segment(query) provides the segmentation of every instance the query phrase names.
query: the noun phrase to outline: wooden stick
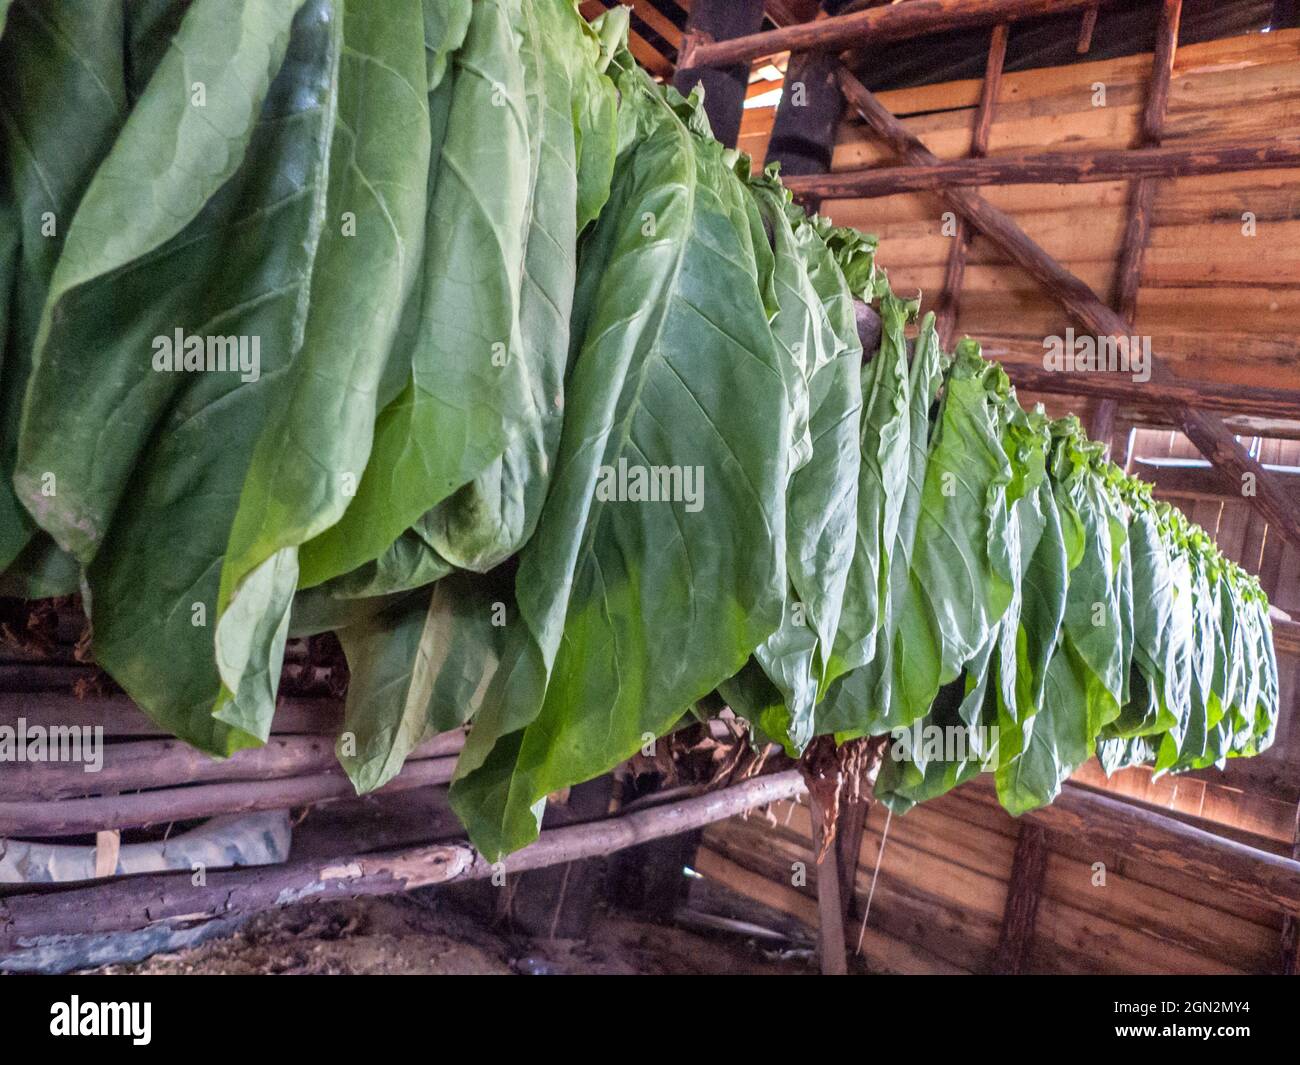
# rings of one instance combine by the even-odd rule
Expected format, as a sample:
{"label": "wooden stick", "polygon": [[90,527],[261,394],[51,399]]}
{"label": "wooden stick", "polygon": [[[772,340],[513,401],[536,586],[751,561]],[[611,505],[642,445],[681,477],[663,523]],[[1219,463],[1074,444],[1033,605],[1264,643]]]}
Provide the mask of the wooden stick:
{"label": "wooden stick", "polygon": [[[332,738],[321,736],[273,736],[264,746],[240,751],[228,759],[217,760],[177,739],[149,740],[103,744],[101,769],[87,773],[84,762],[8,762],[0,776],[0,801],[60,800],[73,796],[104,795],[145,789],[224,781],[266,780],[301,776],[330,770],[338,765]],[[465,732],[457,730],[433,738],[410,752],[409,761],[456,755],[463,746]]]}
{"label": "wooden stick", "polygon": [[466,843],[431,845],[372,855],[209,873],[204,885],[193,885],[190,873],[144,875],[86,887],[25,894],[0,899],[0,953],[19,949],[45,936],[137,930],[159,924],[243,915],[304,901],[384,894],[459,881],[488,878],[498,871],[510,874],[614,852],[654,839],[690,831],[753,808],[798,796],[805,788],[797,769],[756,778],[700,797],[635,813],[543,832],[536,842],[504,858],[498,868]]}
{"label": "wooden stick", "polygon": [[[968,189],[948,188],[939,195],[1034,278],[1075,318],[1098,337],[1128,337],[1129,325],[1118,313],[1106,306],[1086,284],[1033,241],[1011,217]],[[1244,484],[1245,475],[1252,477],[1256,495],[1249,499],[1261,514],[1293,543],[1300,544],[1300,506],[1242,446],[1218,417],[1187,406],[1177,409],[1178,426],[1208,458]],[[931,165],[937,158],[844,67],[838,73],[847,98],[874,132],[915,165]],[[1157,358],[1152,360],[1151,381],[1164,383],[1172,379]]]}
{"label": "wooden stick", "polygon": [[812,825],[812,843],[814,855],[821,854],[817,870],[818,940],[820,972],[824,975],[847,975],[847,964],[843,906],[840,894],[840,880],[836,846],[824,847],[824,840],[829,827],[826,823],[826,814],[814,792],[810,792],[810,805]]}
{"label": "wooden stick", "polygon": [[[0,837],[64,836],[230,814],[289,808],[356,795],[355,787],[341,769],[311,775],[270,780],[217,783],[92,798],[55,801],[0,802]],[[452,779],[456,758],[435,758],[408,762],[399,775],[379,790],[393,791],[444,783]]]}
{"label": "wooden stick", "polygon": [[1034,16],[1057,14],[1086,8],[1097,0],[907,0],[907,2],[878,7],[723,41],[687,37],[678,61],[681,66],[720,67],[788,52],[835,51],[883,42],[916,38],[949,30],[990,25]]}
{"label": "wooden stick", "polygon": [[1085,10],[1081,21],[1079,37],[1076,48],[1077,54],[1085,54],[1090,50],[1099,10],[1100,3],[1095,3]]}
{"label": "wooden stick", "polygon": [[[1257,386],[1238,385],[1226,383],[1173,380],[1136,383],[1125,373],[1103,371],[1063,373],[1048,370],[1039,365],[1004,359],[998,345],[992,344],[986,347],[986,352],[999,359],[1014,384],[1021,389],[1049,394],[1098,396],[1136,405],[1169,408],[1194,404],[1224,413],[1288,419],[1300,419],[1300,391],[1280,391]],[[1042,346],[1037,344],[1037,352],[1041,358]]]}
{"label": "wooden stick", "polygon": [[998,942],[990,969],[994,974],[1017,975],[1022,973],[1033,934],[1046,869],[1048,852],[1045,829],[1033,823],[1023,823],[1020,828],[1010,872],[1008,890]]}
{"label": "wooden stick", "polygon": [[1197,145],[1178,145],[1128,149],[1102,149],[1084,152],[1021,153],[985,159],[940,160],[921,166],[878,167],[813,175],[796,175],[782,180],[797,195],[833,198],[876,197],[900,193],[988,185],[1093,183],[1143,177],[1163,178],[1297,167],[1300,163],[1300,136],[1285,133],[1275,138],[1226,141]]}
{"label": "wooden stick", "polygon": [[[80,698],[70,694],[0,692],[0,725],[14,726],[21,717],[28,725],[102,727],[106,737],[145,736],[169,736],[170,732],[154,722],[126,696],[112,696]],[[335,735],[341,727],[343,704],[339,699],[282,697],[278,700],[272,730],[274,735],[292,734]]]}

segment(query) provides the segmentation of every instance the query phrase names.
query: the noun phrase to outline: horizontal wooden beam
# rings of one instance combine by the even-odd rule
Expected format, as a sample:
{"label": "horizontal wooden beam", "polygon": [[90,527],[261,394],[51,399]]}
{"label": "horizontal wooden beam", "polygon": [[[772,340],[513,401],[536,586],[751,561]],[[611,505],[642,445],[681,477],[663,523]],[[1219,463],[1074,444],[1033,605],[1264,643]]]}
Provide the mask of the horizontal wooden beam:
{"label": "horizontal wooden beam", "polygon": [[1102,182],[1145,177],[1163,178],[1300,167],[1300,136],[1288,135],[1281,137],[1190,146],[1180,145],[1135,149],[1106,149],[1084,152],[1023,153],[992,158],[962,158],[921,166],[878,167],[816,175],[789,176],[783,183],[797,195],[825,198],[877,197],[946,188],[1017,184],[1069,184]]}
{"label": "horizontal wooden beam", "polygon": [[721,67],[789,52],[837,51],[881,42],[909,39],[949,30],[983,26],[1030,17],[1056,14],[1085,8],[1096,0],[909,0],[899,3],[715,42],[697,35],[687,35],[679,56],[679,68]]}
{"label": "horizontal wooden beam", "polygon": [[[299,902],[395,893],[416,888],[491,877],[499,869],[467,844],[459,842],[317,861],[208,873],[204,885],[194,885],[190,872],[144,875],[69,889],[34,892],[0,899],[0,955],[39,943],[43,937],[130,931],[183,921],[187,923],[243,915]],[[751,809],[798,796],[806,789],[797,769],[758,777],[705,795],[602,820],[543,831],[538,841],[504,858],[500,868],[508,875],[611,853],[655,839],[691,831]]]}
{"label": "horizontal wooden beam", "polygon": [[[68,692],[0,692],[0,725],[15,725],[21,717],[28,725],[102,727],[106,737],[131,736],[169,736],[170,732],[153,721],[128,696],[120,695],[80,698]],[[277,702],[272,728],[272,735],[293,734],[336,735],[341,728],[343,713],[343,700],[328,698],[280,697]]]}
{"label": "horizontal wooden beam", "polygon": [[[264,781],[309,775],[338,769],[333,736],[274,735],[262,746],[241,750],[227,759],[215,759],[179,739],[147,739],[102,745],[99,769],[89,773],[84,762],[9,762],[0,775],[0,802],[62,799],[229,781]],[[465,733],[459,730],[436,736],[411,751],[408,761],[457,755],[463,746]]]}
{"label": "horizontal wooden beam", "polygon": [[[115,828],[138,827],[213,816],[290,808],[356,796],[354,785],[340,768],[329,771],[280,779],[215,783],[184,787],[171,787],[120,795],[45,801],[0,801],[0,837],[34,837],[78,835]],[[448,757],[407,762],[400,774],[381,789],[392,791],[450,782],[457,759]]]}
{"label": "horizontal wooden beam", "polygon": [[[1192,405],[1224,413],[1283,419],[1300,419],[1300,391],[1288,391],[1211,381],[1187,381],[1177,378],[1136,382],[1130,374],[1104,371],[1063,372],[1017,361],[1000,359],[1002,345],[990,344],[985,349],[985,355],[999,360],[1014,384],[1022,390],[1061,395],[1078,395],[1116,400],[1134,405],[1163,407]],[[1043,345],[1026,341],[1025,348],[1043,352]]]}
{"label": "horizontal wooden beam", "polygon": [[[1133,472],[1154,485],[1156,489],[1165,494],[1195,496],[1204,498],[1243,501],[1241,484],[1229,481],[1218,469],[1203,461],[1190,463],[1170,460],[1151,460],[1138,457],[1134,459]],[[1265,464],[1264,468],[1300,498],[1300,468]]]}

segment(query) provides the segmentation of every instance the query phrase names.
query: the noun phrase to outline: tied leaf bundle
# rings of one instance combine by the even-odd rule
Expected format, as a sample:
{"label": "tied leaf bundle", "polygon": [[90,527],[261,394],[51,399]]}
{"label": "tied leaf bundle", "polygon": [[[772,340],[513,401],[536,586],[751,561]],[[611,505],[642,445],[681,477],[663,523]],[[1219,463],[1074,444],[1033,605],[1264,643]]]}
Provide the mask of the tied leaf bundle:
{"label": "tied leaf bundle", "polygon": [[[475,844],[491,858],[534,839],[546,795],[597,775],[721,699],[794,757],[816,736],[894,735],[876,792],[901,811],[985,769],[1014,813],[1051,801],[1070,772],[1095,752],[1108,769],[1144,761],[1175,772],[1266,749],[1277,721],[1278,682],[1266,601],[1256,581],[1220,555],[1203,533],[1105,460],[1075,422],[1021,409],[1003,371],[968,340],[944,354],[930,316],[891,292],[871,238],[802,211],[778,181],[712,140],[700,101],[656,85],[631,60],[621,8],[588,25],[570,0],[107,0],[0,1],[0,592],[32,598],[82,592],[98,661],[157,723],[221,757],[268,738],[288,635],[337,631],[351,674],[340,759],[360,792],[384,785],[426,734],[472,723],[450,795]],[[879,349],[863,353],[856,328],[859,301],[879,309]]]}

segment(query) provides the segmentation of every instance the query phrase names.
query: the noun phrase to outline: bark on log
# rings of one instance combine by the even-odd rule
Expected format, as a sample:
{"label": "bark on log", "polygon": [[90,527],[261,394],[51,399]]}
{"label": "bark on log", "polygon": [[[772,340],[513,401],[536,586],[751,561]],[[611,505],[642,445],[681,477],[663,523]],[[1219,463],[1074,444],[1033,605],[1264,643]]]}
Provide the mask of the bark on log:
{"label": "bark on log", "polygon": [[[458,842],[334,860],[209,873],[203,885],[193,885],[190,874],[152,874],[86,887],[0,898],[0,953],[24,947],[44,936],[134,930],[166,922],[203,920],[256,912],[303,901],[391,893],[445,883],[491,877],[497,868],[467,844]],[[653,839],[696,829],[744,811],[801,794],[805,788],[797,769],[756,778],[703,796],[610,819],[545,831],[536,842],[503,859],[500,867],[508,874],[614,852]]]}
{"label": "bark on log", "polygon": [[1288,168],[1300,166],[1300,136],[1284,134],[1277,138],[1209,142],[1204,144],[1066,152],[1021,153],[982,159],[937,160],[931,165],[877,167],[833,173],[789,177],[784,183],[799,197],[849,198],[890,196],[899,193],[991,185],[1026,184],[1082,184],[1140,178],[1163,178]]}
{"label": "bark on log", "polygon": [[[136,827],[222,815],[288,808],[356,795],[355,787],[341,769],[311,775],[271,780],[217,783],[93,798],[27,802],[0,802],[0,837],[36,837],[77,835],[115,828]],[[434,758],[408,762],[399,775],[380,790],[399,790],[450,782],[456,758]]]}
{"label": "bark on log", "polygon": [[1010,872],[1007,897],[998,941],[991,967],[994,974],[1015,975],[1022,973],[1033,933],[1046,869],[1048,851],[1044,829],[1032,823],[1023,823],[1020,829]]}
{"label": "bark on log", "polygon": [[1023,18],[1063,13],[1088,7],[1097,0],[906,0],[908,1],[722,41],[689,40],[679,58],[679,64],[697,67],[729,65],[775,55],[782,52],[837,51],[887,41],[911,39],[955,29],[990,25]]}
{"label": "bark on log", "polygon": [[[73,695],[0,692],[0,726],[15,726],[20,717],[25,719],[29,727],[73,726],[90,727],[103,726],[105,737],[168,736],[169,732],[155,723],[126,696],[108,696],[79,699]],[[272,734],[336,735],[341,726],[343,705],[341,700],[324,698],[282,698],[277,703],[272,729]]]}
{"label": "bark on log", "polygon": [[[177,739],[145,740],[103,745],[101,770],[89,773],[81,762],[10,762],[0,774],[0,802],[65,799],[74,796],[106,795],[147,789],[226,781],[263,781],[326,772],[338,766],[332,738],[321,736],[272,736],[265,746],[240,751],[228,759],[217,760]],[[464,745],[464,732],[458,731],[438,735],[415,749],[408,758],[409,762],[456,755]]]}

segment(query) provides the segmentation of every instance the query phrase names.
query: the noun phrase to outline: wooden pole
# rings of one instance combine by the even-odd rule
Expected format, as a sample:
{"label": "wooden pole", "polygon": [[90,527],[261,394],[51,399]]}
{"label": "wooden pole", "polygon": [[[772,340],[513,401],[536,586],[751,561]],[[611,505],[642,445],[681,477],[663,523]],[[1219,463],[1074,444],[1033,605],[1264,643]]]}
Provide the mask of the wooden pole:
{"label": "wooden pole", "polygon": [[[100,770],[87,773],[84,762],[41,762],[7,763],[0,775],[0,802],[64,799],[75,796],[106,795],[146,789],[226,781],[262,781],[325,772],[338,767],[333,738],[322,736],[272,736],[264,746],[242,750],[227,759],[217,760],[177,739],[149,740],[103,744]],[[463,746],[465,734],[460,730],[435,737],[411,751],[408,761],[454,756]]]}
{"label": "wooden pole", "polygon": [[1215,142],[1206,144],[1071,152],[1022,153],[985,159],[973,158],[938,160],[932,165],[881,167],[791,177],[785,184],[798,196],[837,198],[876,197],[906,192],[939,190],[944,188],[1018,184],[1076,184],[1123,180],[1137,177],[1162,178],[1290,168],[1300,165],[1300,136],[1285,133],[1273,138]]}
{"label": "wooden pole", "polygon": [[[1082,376],[1049,371],[1041,366],[1017,361],[1006,361],[1002,364],[1015,385],[1026,390],[1051,394],[1076,395],[1084,393],[1142,406],[1174,408],[1195,404],[1221,413],[1285,419],[1300,419],[1300,391],[1282,391],[1259,387],[1212,382],[1150,381],[1140,384],[1132,381],[1130,376],[1120,373],[1096,372]],[[996,354],[999,347],[990,344],[989,350]],[[1036,353],[1041,357],[1042,348],[1038,345]]]}
{"label": "wooden pole", "polygon": [[688,34],[678,64],[696,67],[718,67],[771,56],[784,52],[838,51],[886,41],[913,39],[949,30],[987,26],[1024,18],[1062,13],[1086,8],[1097,0],[910,0],[728,40],[709,40]]}
{"label": "wooden pole", "polygon": [[544,831],[536,842],[502,859],[498,867],[465,843],[430,845],[383,853],[210,873],[203,885],[193,885],[190,872],[130,877],[86,887],[29,893],[0,899],[0,952],[13,951],[47,936],[126,931],[179,921],[192,922],[247,914],[305,901],[394,893],[421,887],[505,875],[614,852],[657,838],[690,831],[756,807],[798,796],[805,786],[797,769],[759,777],[700,797],[598,821]]}
{"label": "wooden pole", "polygon": [[[989,138],[1004,67],[1009,25],[1001,22],[992,31],[979,103],[976,110],[970,153],[971,158],[984,158],[987,154]],[[941,348],[951,349],[956,325],[969,243],[973,235],[970,225],[963,218],[959,218],[946,266],[944,284],[936,316]]]}
{"label": "wooden pole", "polygon": [[[116,828],[135,827],[222,815],[288,808],[355,796],[355,787],[341,769],[309,775],[269,780],[227,782],[81,799],[46,801],[0,802],[0,837],[35,837],[76,835]],[[394,791],[449,782],[455,769],[456,758],[434,758],[408,762],[401,773],[379,790]]]}
{"label": "wooden pole", "polygon": [[993,974],[1018,975],[1022,973],[1032,938],[1045,875],[1048,851],[1045,830],[1040,826],[1029,822],[1021,825],[1012,862],[1002,923],[991,967]]}
{"label": "wooden pole", "polygon": [[[1121,316],[1098,299],[1090,287],[1029,238],[1011,217],[968,189],[953,188],[941,190],[940,196],[1018,264],[1024,268],[1075,318],[1098,337],[1128,337],[1129,325]],[[1300,506],[1244,448],[1219,418],[1188,406],[1176,410],[1178,426],[1205,455],[1241,484],[1249,474],[1256,493],[1249,499],[1261,514],[1293,543],[1300,544]],[[844,67],[838,73],[845,95],[871,129],[900,154],[916,165],[930,165],[938,159]],[[1157,383],[1172,380],[1158,359],[1152,359],[1151,379]]]}
{"label": "wooden pole", "polygon": [[817,868],[818,946],[820,970],[823,975],[847,975],[846,939],[844,925],[844,911],[841,899],[837,847],[823,845],[829,828],[826,822],[826,814],[814,791],[810,791],[813,854],[820,855]]}

